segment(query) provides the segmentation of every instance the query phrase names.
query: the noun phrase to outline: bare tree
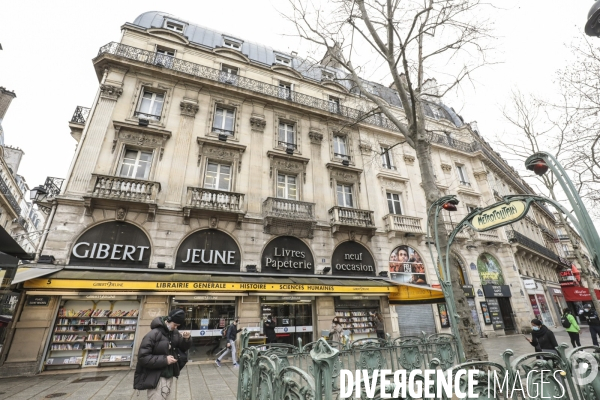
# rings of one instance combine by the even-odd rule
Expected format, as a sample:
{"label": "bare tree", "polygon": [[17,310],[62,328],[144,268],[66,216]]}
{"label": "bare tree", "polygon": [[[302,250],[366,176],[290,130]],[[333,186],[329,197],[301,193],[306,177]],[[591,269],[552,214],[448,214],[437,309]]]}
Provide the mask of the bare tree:
{"label": "bare tree", "polygon": [[[570,112],[571,108],[568,96],[563,96],[561,104],[552,105],[522,94],[518,92],[513,92],[509,102],[510,106],[503,109],[504,118],[517,129],[519,135],[511,135],[509,140],[497,140],[505,150],[522,163],[531,155],[541,150],[550,151],[566,170],[573,170],[579,161],[578,151],[579,143],[572,141],[573,129],[577,129],[579,114]],[[589,268],[589,263],[585,261],[579,247],[579,242],[567,226],[567,221],[562,213],[558,212],[559,219],[569,238],[580,266],[581,274],[589,289],[595,309],[600,311],[600,304],[595,292],[595,279]],[[530,174],[532,179],[536,179],[542,186],[547,195],[554,200],[558,200],[561,190],[555,175],[551,172],[540,176]]]}
{"label": "bare tree", "polygon": [[[479,0],[334,0],[322,6],[316,5],[309,0],[289,0],[292,12],[284,16],[294,24],[300,37],[326,52],[323,63],[345,71],[348,79],[372,105],[371,111],[381,113],[400,133],[399,142],[404,141],[415,150],[428,207],[443,194],[436,184],[431,153],[431,133],[424,113],[424,104],[427,98],[439,98],[471,78],[473,72],[488,63],[486,55],[491,37],[489,28],[492,24],[483,18],[482,7],[486,4]],[[452,267],[453,292],[459,317],[458,323],[466,359],[487,359],[487,355],[476,332],[469,305],[460,285],[459,271]],[[379,76],[380,80],[390,80],[397,91],[402,104],[402,112],[392,108],[386,101],[371,92],[362,78],[370,74]],[[438,229],[442,233],[439,245],[445,249],[448,240],[445,224],[441,220]],[[431,91],[428,86],[432,81],[436,85]]]}

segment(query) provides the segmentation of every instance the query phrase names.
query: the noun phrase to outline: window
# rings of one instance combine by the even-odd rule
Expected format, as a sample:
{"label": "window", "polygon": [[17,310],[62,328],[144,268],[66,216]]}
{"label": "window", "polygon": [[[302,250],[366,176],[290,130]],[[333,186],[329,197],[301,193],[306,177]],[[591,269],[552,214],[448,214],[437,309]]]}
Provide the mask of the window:
{"label": "window", "polygon": [[204,187],[208,189],[213,189],[218,190],[229,191],[231,182],[231,165],[221,164],[210,162],[208,162],[205,177]]}
{"label": "window", "polygon": [[393,193],[387,192],[387,199],[389,211],[390,214],[394,214],[401,215],[402,213],[400,194]]}
{"label": "window", "polygon": [[277,197],[279,198],[291,200],[297,200],[298,198],[296,179],[296,176],[290,175],[278,174],[277,185]]}
{"label": "window", "polygon": [[569,248],[568,244],[564,244],[563,242],[562,247],[562,248],[564,252],[564,254],[569,255],[570,248]]}
{"label": "window", "polygon": [[346,138],[345,136],[337,135],[333,136],[334,157],[343,159],[344,160],[350,161],[350,156],[348,155],[348,151],[347,147]]}
{"label": "window", "polygon": [[465,206],[467,207],[467,210],[469,214],[474,211],[476,211],[474,210],[478,207],[470,205],[469,205]]}
{"label": "window", "polygon": [[184,29],[184,26],[180,24],[175,23],[170,21],[166,21],[165,26],[165,28],[176,32],[179,33],[183,33]]}
{"label": "window", "polygon": [[352,186],[350,185],[337,184],[337,194],[338,206],[344,207],[353,208],[353,201]]}
{"label": "window", "polygon": [[289,148],[296,149],[295,132],[295,125],[290,123],[280,122],[279,127],[278,145],[283,146]]}
{"label": "window", "polygon": [[381,148],[382,165],[384,168],[391,169],[396,169],[395,165],[394,167],[393,159],[390,148],[382,147]]}
{"label": "window", "polygon": [[329,96],[330,112],[335,113],[339,113],[340,109],[340,99],[332,96]]}
{"label": "window", "polygon": [[239,51],[240,49],[241,51],[241,43],[239,43],[229,40],[224,40],[224,44],[223,42],[224,47],[226,47],[234,49]]}
{"label": "window", "polygon": [[175,50],[166,48],[165,47],[157,46],[155,60],[155,64],[167,68],[172,68],[175,54]]}
{"label": "window", "polygon": [[229,135],[233,136],[234,132],[234,123],[235,111],[231,109],[228,109],[218,106],[216,108],[212,131],[216,133]]}
{"label": "window", "polygon": [[222,64],[220,78],[220,82],[232,84],[236,84],[237,82],[239,69],[236,67],[229,66],[224,64]]}
{"label": "window", "polygon": [[335,79],[335,74],[327,71],[322,71],[322,79],[333,80]]}
{"label": "window", "polygon": [[467,177],[467,172],[465,166],[461,165],[457,165],[457,169],[460,182],[461,185],[470,186],[470,184]]}
{"label": "window", "polygon": [[164,93],[158,93],[149,91],[145,89],[144,90],[139,106],[138,111],[133,115],[140,117],[151,120],[158,121],[161,119],[161,114],[164,101]]}
{"label": "window", "polygon": [[287,66],[291,66],[291,59],[286,57],[277,55],[275,58],[275,62],[278,64],[279,64]]}
{"label": "window", "polygon": [[283,99],[286,99],[291,100],[292,86],[292,84],[286,82],[280,81],[279,86],[279,97]]}
{"label": "window", "polygon": [[122,177],[138,179],[148,179],[152,160],[152,152],[148,152],[129,149],[126,149],[121,166],[119,174]]}

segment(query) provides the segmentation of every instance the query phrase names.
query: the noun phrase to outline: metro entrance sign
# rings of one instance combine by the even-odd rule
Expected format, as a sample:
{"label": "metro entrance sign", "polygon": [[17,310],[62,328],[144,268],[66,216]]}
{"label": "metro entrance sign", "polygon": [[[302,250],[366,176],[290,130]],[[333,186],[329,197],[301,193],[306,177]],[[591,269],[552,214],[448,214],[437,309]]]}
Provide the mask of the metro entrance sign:
{"label": "metro entrance sign", "polygon": [[478,231],[483,231],[496,228],[496,227],[517,221],[524,217],[526,215],[529,208],[529,203],[519,200],[493,206],[481,211],[479,214],[474,216],[470,221],[471,226]]}

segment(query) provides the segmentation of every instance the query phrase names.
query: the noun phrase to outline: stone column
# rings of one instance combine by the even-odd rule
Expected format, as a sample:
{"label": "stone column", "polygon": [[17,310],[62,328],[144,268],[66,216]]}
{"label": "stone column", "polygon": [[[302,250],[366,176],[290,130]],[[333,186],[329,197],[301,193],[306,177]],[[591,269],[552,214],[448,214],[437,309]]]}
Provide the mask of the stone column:
{"label": "stone column", "polygon": [[184,189],[184,184],[190,149],[192,148],[193,129],[195,120],[195,116],[199,109],[197,102],[189,99],[184,99],[180,104],[181,114],[178,127],[174,151],[172,155],[171,167],[169,171],[169,176],[166,202],[179,207],[185,197]]}
{"label": "stone column", "polygon": [[82,147],[72,173],[66,193],[71,193],[82,194],[86,193],[91,176],[95,169],[104,139],[111,121],[114,108],[119,97],[123,91],[121,87],[107,84],[100,85],[100,94],[98,102],[90,121],[87,133],[83,139]]}
{"label": "stone column", "polygon": [[250,160],[248,163],[248,186],[246,197],[247,210],[249,214],[260,214],[262,210],[262,204],[266,197],[272,196],[272,192],[268,192],[263,198],[263,183],[265,167],[263,167],[263,163],[267,159],[263,148],[266,124],[264,104],[256,102],[252,104],[253,108],[250,118],[251,132]]}

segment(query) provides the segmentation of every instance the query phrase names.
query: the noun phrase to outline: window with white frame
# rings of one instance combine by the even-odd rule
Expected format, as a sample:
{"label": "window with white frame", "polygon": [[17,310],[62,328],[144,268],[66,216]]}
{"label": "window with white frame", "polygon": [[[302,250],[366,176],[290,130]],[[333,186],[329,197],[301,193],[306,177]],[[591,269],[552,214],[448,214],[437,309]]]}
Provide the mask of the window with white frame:
{"label": "window with white frame", "polygon": [[242,43],[241,45],[241,43],[226,39],[224,39],[223,46],[226,47],[236,50],[241,50]]}
{"label": "window with white frame", "polygon": [[382,166],[387,169],[396,169],[396,168],[393,161],[393,157],[391,153],[391,149],[388,147],[381,147]]}
{"label": "window with white frame", "polygon": [[279,84],[279,97],[283,99],[291,99],[293,86],[291,83],[280,81]]}
{"label": "window with white frame", "polygon": [[335,113],[339,113],[340,109],[340,99],[336,97],[332,96],[329,96],[329,98],[330,112]]}
{"label": "window with white frame", "polygon": [[204,188],[217,190],[230,191],[231,189],[231,174],[232,170],[231,165],[227,164],[221,164],[213,162],[208,162],[206,170],[204,184]]}
{"label": "window with white frame", "polygon": [[342,184],[337,184],[337,198],[338,206],[350,208],[354,208],[353,195],[353,189],[352,185]]}
{"label": "window with white frame", "polygon": [[331,72],[326,71],[322,71],[322,79],[333,80],[335,79],[335,74]]}
{"label": "window with white frame", "polygon": [[278,145],[288,148],[296,149],[296,144],[295,125],[291,123],[283,122],[279,122],[279,126]]}
{"label": "window with white frame", "polygon": [[235,113],[234,109],[225,108],[219,105],[217,105],[215,110],[215,114],[214,118],[212,131],[216,133],[229,135],[234,136]]}
{"label": "window with white frame", "polygon": [[239,70],[237,67],[230,66],[225,64],[222,64],[221,69],[220,78],[219,80],[224,83],[235,84],[237,83],[238,76]]}
{"label": "window with white frame", "polygon": [[391,214],[401,215],[402,213],[401,200],[401,195],[396,193],[387,192],[386,195],[387,195],[387,199],[389,212]]}
{"label": "window with white frame", "polygon": [[569,248],[568,244],[563,243],[562,246],[563,251],[565,255],[569,255],[570,248]]}
{"label": "window with white frame", "polygon": [[132,149],[126,149],[121,164],[119,171],[119,176],[135,179],[148,179],[151,167],[153,155],[152,152]]}
{"label": "window with white frame", "polygon": [[463,165],[456,165],[459,179],[461,185],[470,186],[469,180],[468,179],[466,167]]}
{"label": "window with white frame", "polygon": [[297,179],[296,175],[288,175],[279,173],[277,177],[277,197],[279,198],[291,200],[298,200]]}
{"label": "window with white frame", "polygon": [[135,116],[146,119],[157,121],[161,120],[161,116],[165,95],[166,94],[150,91],[148,89],[144,88],[142,96],[139,103],[138,110],[135,112]]}
{"label": "window with white frame", "polygon": [[184,25],[175,23],[176,22],[169,21],[165,21],[165,23],[164,28],[174,31],[178,33],[182,34],[184,30]]}
{"label": "window with white frame", "polygon": [[156,49],[155,61],[155,65],[158,65],[162,67],[168,68],[172,68],[175,54],[175,50],[167,48],[161,46],[157,46]]}
{"label": "window with white frame", "polygon": [[340,158],[344,160],[350,161],[350,157],[349,155],[346,136],[342,135],[333,135],[333,149],[335,158]]}
{"label": "window with white frame", "polygon": [[287,67],[291,66],[291,60],[290,58],[279,55],[276,55],[275,60],[276,63],[282,65],[289,66]]}

